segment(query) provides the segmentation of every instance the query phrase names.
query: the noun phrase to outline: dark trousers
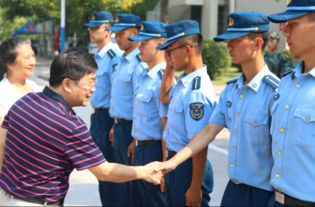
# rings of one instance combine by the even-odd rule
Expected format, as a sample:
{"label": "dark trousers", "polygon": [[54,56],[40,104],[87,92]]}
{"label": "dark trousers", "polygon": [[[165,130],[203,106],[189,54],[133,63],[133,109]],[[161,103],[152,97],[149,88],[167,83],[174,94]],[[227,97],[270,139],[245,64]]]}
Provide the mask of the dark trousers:
{"label": "dark trousers", "polygon": [[300,200],[293,197],[289,196],[289,199],[285,198],[285,204],[278,203],[275,199],[275,194],[273,194],[273,196],[271,198],[268,206],[271,207],[314,207],[315,205],[315,203],[313,202],[309,202]]}
{"label": "dark trousers", "polygon": [[[169,205],[170,206],[186,206],[186,201],[185,196],[186,192],[190,186],[192,177],[192,159],[190,158],[181,164],[173,171],[165,175],[167,176],[165,181],[166,185],[166,189]],[[213,186],[213,174],[211,165],[209,161],[207,161],[201,188],[202,192],[202,197],[201,206],[209,206],[210,199],[210,195],[208,195],[212,192]],[[175,154],[173,153],[169,153],[169,159]]]}
{"label": "dark trousers", "polygon": [[[92,137],[96,144],[100,149],[107,161],[112,162],[114,162],[114,158],[113,149],[109,140],[109,132],[113,124],[113,119],[108,115],[110,114],[106,111],[102,112],[97,112],[92,114],[91,117],[91,123],[90,132]],[[113,183],[109,182],[101,182],[100,180],[99,185],[99,190],[102,206],[111,206],[114,201],[110,195],[113,194],[114,188],[114,187]]]}
{"label": "dark trousers", "polygon": [[[125,122],[127,123],[115,124],[114,125],[114,149],[115,161],[118,163],[126,165],[131,165],[131,157],[128,157],[128,148],[129,144],[133,141],[131,134],[132,122]],[[134,186],[136,181],[130,181],[132,182],[119,183],[115,184],[115,189],[117,186],[119,193],[115,195],[118,196],[115,198],[117,207],[118,206],[138,206],[140,201],[136,200],[133,195],[134,194],[138,194],[137,190]]]}
{"label": "dark trousers", "polygon": [[[159,185],[155,185],[147,182],[146,181],[138,180],[140,181],[136,181],[136,186],[138,189],[139,194],[134,196],[140,197],[138,198],[141,202],[141,206],[168,206],[167,202],[166,193],[162,193]],[[144,165],[154,161],[162,161],[162,147],[161,142],[160,144],[145,146],[139,146],[135,148],[135,164],[138,165]]]}
{"label": "dark trousers", "polygon": [[251,206],[256,207],[263,207],[268,206],[268,204],[271,198],[274,194],[274,192],[272,191],[268,191],[251,186],[244,184],[236,184],[230,180],[228,183],[226,188],[222,199],[221,206],[226,207],[232,206],[247,207]]}

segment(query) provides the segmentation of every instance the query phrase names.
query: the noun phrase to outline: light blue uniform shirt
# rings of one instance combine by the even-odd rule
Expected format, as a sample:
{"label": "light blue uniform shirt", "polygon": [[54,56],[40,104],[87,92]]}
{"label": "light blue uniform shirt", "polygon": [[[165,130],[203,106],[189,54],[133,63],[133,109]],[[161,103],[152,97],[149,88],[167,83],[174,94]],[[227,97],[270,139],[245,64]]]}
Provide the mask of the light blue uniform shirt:
{"label": "light blue uniform shirt", "polygon": [[211,81],[207,73],[206,66],[187,75],[181,75],[176,85],[172,89],[170,93],[171,102],[169,103],[168,119],[166,127],[164,131],[164,138],[167,144],[167,148],[168,150],[177,152],[184,148],[197,133],[205,127],[216,103],[215,98],[215,91]]}
{"label": "light blue uniform shirt", "polygon": [[162,125],[161,118],[166,117],[168,109],[168,104],[161,103],[160,98],[160,88],[162,77],[163,72],[166,67],[166,63],[164,62],[157,65],[150,70],[145,69],[142,75],[139,86],[136,92],[134,106],[134,110],[132,132],[132,136],[138,140],[144,141],[145,140],[161,140],[162,134]]}
{"label": "light blue uniform shirt", "polygon": [[281,81],[279,88],[279,97],[272,108],[272,123],[271,127],[272,141],[272,152],[274,160],[274,165],[272,169],[271,184],[278,190],[298,199],[311,202],[315,202],[315,114],[315,67],[307,73],[302,74],[302,63],[296,66],[295,71],[290,75],[285,76]]}
{"label": "light blue uniform shirt", "polygon": [[140,75],[143,71],[143,66],[140,61],[139,55],[139,51],[137,48],[127,55],[128,56],[123,55],[120,57],[117,65],[113,67],[112,82],[111,96],[110,107],[110,116],[113,118],[120,118],[128,120],[133,120],[133,107],[134,95],[137,87],[139,83]]}
{"label": "light blue uniform shirt", "polygon": [[244,76],[242,75],[237,79],[230,81],[221,94],[217,107],[211,116],[209,122],[228,128],[230,132],[230,136],[228,160],[228,174],[231,180],[237,183],[242,183],[262,189],[271,191],[270,178],[271,170],[273,163],[271,152],[271,136],[269,131],[270,127],[271,117],[269,112],[274,100],[278,84],[273,87],[264,80],[264,77],[269,75],[275,79],[277,83],[279,80],[274,74],[270,72],[266,65],[247,85],[244,85]]}
{"label": "light blue uniform shirt", "polygon": [[96,89],[91,98],[91,103],[94,109],[95,108],[109,108],[110,106],[110,100],[111,84],[112,66],[114,63],[114,58],[117,57],[121,56],[122,52],[120,50],[117,46],[117,45],[110,42],[97,52],[95,54],[95,61],[97,62],[98,68],[96,74],[96,83],[95,85]]}

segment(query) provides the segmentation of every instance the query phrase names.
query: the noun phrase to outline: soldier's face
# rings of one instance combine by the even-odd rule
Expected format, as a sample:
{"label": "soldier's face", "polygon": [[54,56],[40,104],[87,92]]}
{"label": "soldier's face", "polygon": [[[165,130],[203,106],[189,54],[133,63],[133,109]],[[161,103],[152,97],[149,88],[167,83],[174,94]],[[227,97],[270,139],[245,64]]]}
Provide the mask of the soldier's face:
{"label": "soldier's face", "polygon": [[315,51],[315,20],[314,16],[310,16],[315,14],[309,14],[296,19],[291,20],[286,23],[283,29],[283,35],[287,38],[287,42],[290,49],[290,51],[294,59],[310,59],[314,57]]}
{"label": "soldier's face", "polygon": [[252,39],[247,36],[246,36],[239,38],[230,40],[227,45],[227,47],[233,63],[236,64],[242,64],[248,61],[253,58],[253,56],[255,49],[255,40]]}
{"label": "soldier's face", "polygon": [[104,39],[111,35],[111,32],[106,30],[108,28],[112,25],[109,24],[102,24],[100,27],[96,28],[89,28],[88,30],[89,32],[90,42],[95,43],[99,43],[104,41]]}
{"label": "soldier's face", "polygon": [[278,45],[279,41],[277,39],[271,38],[270,38],[267,44],[267,46],[268,50],[273,52],[273,51],[277,50]]}
{"label": "soldier's face", "polygon": [[166,53],[170,58],[174,68],[176,69],[174,70],[181,70],[185,69],[189,61],[189,58],[187,52],[187,47],[189,46],[183,45],[182,45],[178,42],[174,42],[176,43],[171,44],[166,51]]}
{"label": "soldier's face", "polygon": [[156,48],[158,45],[158,41],[155,39],[152,39],[148,40],[140,42],[140,47],[139,45],[141,60],[144,62],[148,63],[154,61],[155,57],[158,52],[156,49]]}
{"label": "soldier's face", "polygon": [[128,29],[124,29],[126,30],[119,31],[115,33],[115,38],[118,45],[120,49],[125,51],[129,49],[132,46],[133,42],[129,41],[129,39],[128,38],[132,36],[137,35],[136,29],[134,28],[130,28]]}

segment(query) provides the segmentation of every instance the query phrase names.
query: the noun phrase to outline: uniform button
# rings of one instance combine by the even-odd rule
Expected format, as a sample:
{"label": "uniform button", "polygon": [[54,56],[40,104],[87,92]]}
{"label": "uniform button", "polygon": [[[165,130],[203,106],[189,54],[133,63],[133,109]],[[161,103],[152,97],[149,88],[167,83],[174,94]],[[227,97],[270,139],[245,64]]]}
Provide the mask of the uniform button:
{"label": "uniform button", "polygon": [[255,126],[257,126],[257,122],[255,121],[252,122],[253,126],[257,127]]}
{"label": "uniform button", "polygon": [[275,174],[275,178],[278,179],[280,178],[280,174],[276,173],[278,174]]}
{"label": "uniform button", "polygon": [[289,109],[289,105],[287,103],[284,107],[285,110],[288,110]]}
{"label": "uniform button", "polygon": [[236,151],[236,147],[232,146],[234,147],[231,147],[231,151],[234,152]]}
{"label": "uniform button", "polygon": [[240,116],[240,112],[237,112],[237,116]]}
{"label": "uniform button", "polygon": [[285,128],[281,128],[278,130],[282,133],[286,132],[285,131]]}
{"label": "uniform button", "polygon": [[230,168],[234,168],[234,164],[230,164]]}
{"label": "uniform button", "polygon": [[295,87],[298,89],[300,88],[300,84],[298,83],[294,85],[296,86]]}
{"label": "uniform button", "polygon": [[244,97],[241,93],[240,98],[241,99],[245,98]]}
{"label": "uniform button", "polygon": [[281,157],[282,155],[282,151],[278,151],[278,156]]}
{"label": "uniform button", "polygon": [[234,134],[237,135],[237,129],[234,129]]}
{"label": "uniform button", "polygon": [[305,120],[307,123],[310,122],[310,116],[308,114],[305,118]]}

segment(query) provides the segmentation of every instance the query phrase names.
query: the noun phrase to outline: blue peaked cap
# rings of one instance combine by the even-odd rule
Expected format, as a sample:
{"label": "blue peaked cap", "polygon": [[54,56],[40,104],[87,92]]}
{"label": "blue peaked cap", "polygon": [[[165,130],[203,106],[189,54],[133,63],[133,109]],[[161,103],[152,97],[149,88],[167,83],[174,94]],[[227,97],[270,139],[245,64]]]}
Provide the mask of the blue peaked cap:
{"label": "blue peaked cap", "polygon": [[306,15],[312,12],[315,12],[315,0],[290,0],[292,1],[288,4],[285,12],[277,13],[278,14],[273,14],[268,17],[271,22],[279,23],[286,22],[290,20],[295,19],[302,16]]}
{"label": "blue peaked cap", "polygon": [[106,30],[109,30],[113,32],[116,32],[124,30],[129,28],[136,27],[140,27],[141,21],[140,17],[136,15],[128,13],[124,13],[126,14],[119,14],[115,15],[114,19],[114,23],[112,27],[111,27]]}
{"label": "blue peaked cap", "polygon": [[228,18],[228,26],[227,31],[222,34],[219,35],[214,38],[214,41],[220,41],[236,39],[244,36],[250,33],[261,33],[269,31],[269,22],[266,14],[259,12],[246,11],[244,12],[239,12],[231,13]]}
{"label": "blue peaked cap", "polygon": [[143,41],[155,38],[165,38],[167,37],[165,29],[165,27],[167,24],[157,21],[143,21],[140,27],[140,31],[139,34],[128,38],[131,41]]}
{"label": "blue peaked cap", "polygon": [[103,24],[107,24],[105,23],[112,24],[113,22],[113,18],[112,14],[106,11],[99,11],[101,12],[96,12],[92,13],[89,17],[89,22],[85,24],[84,25],[85,28],[97,28],[101,26]]}
{"label": "blue peaked cap", "polygon": [[168,46],[177,41],[177,40],[187,36],[198,34],[201,34],[199,24],[197,21],[191,20],[185,20],[177,22],[167,25],[165,28],[167,35],[167,42],[157,47],[157,49],[161,50],[165,50],[169,47]]}

